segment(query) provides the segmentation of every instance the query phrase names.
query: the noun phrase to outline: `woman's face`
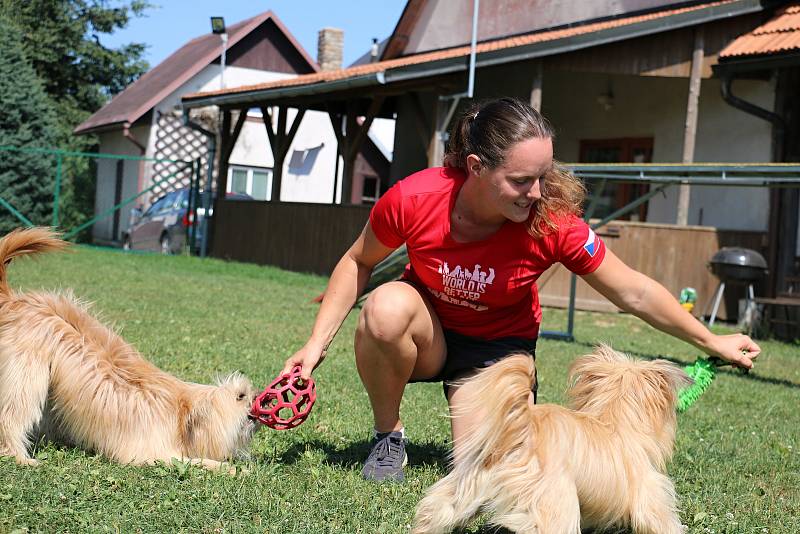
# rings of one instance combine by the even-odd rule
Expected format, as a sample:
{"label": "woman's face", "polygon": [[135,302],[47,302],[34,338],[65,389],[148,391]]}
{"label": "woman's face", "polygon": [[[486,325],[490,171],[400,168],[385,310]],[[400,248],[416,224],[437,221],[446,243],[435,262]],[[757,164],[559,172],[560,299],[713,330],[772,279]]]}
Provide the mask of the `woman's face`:
{"label": "woman's face", "polygon": [[[552,166],[553,155],[552,138],[531,138],[512,145],[506,153],[504,163],[493,169],[480,165],[478,157],[471,154],[468,159],[471,173],[477,172],[487,203],[482,211],[488,216],[502,217],[511,221],[521,223],[527,220],[534,202],[541,198],[541,179]],[[469,159],[474,158],[473,163],[478,163],[475,168]]]}

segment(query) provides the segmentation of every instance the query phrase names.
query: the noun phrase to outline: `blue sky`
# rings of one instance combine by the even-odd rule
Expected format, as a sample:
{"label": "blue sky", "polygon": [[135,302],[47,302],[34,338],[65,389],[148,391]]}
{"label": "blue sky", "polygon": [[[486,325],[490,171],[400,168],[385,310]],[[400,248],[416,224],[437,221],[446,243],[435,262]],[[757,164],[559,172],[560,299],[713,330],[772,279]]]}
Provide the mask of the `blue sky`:
{"label": "blue sky", "polygon": [[113,47],[132,42],[143,42],[149,46],[144,56],[152,68],[189,40],[202,34],[210,32],[210,16],[224,16],[226,26],[271,9],[312,57],[316,60],[317,31],[329,25],[344,30],[344,66],[348,65],[369,50],[374,36],[382,40],[391,34],[406,4],[406,0],[278,0],[269,2],[248,0],[153,0],[154,7],[147,10],[145,17],[132,20],[127,29],[108,36],[102,36],[101,41],[104,45]]}

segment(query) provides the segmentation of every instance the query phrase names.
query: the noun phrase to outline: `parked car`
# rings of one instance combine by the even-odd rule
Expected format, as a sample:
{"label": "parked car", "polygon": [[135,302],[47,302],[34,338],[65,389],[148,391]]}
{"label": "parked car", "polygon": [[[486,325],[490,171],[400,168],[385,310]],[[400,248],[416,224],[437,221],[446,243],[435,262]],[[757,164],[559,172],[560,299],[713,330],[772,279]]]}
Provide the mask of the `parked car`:
{"label": "parked car", "polygon": [[189,197],[190,191],[187,187],[167,193],[159,198],[143,213],[137,208],[131,209],[131,223],[129,229],[123,233],[123,248],[127,250],[146,250],[160,252],[164,254],[173,254],[181,252],[187,244],[190,236],[189,231],[193,228],[196,233],[194,239],[194,250],[198,250],[202,241],[204,210],[204,192],[198,196],[197,222],[189,210]]}

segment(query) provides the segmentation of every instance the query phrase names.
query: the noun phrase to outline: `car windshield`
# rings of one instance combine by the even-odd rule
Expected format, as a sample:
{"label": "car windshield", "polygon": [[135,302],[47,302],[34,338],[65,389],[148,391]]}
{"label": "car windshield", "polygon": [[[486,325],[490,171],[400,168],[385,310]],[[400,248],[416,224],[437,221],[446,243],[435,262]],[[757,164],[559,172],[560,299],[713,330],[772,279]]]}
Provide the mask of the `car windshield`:
{"label": "car windshield", "polygon": [[[190,189],[182,189],[177,192],[178,196],[177,205],[180,209],[186,209],[189,207]],[[196,208],[203,208],[209,193],[204,191],[198,193],[196,199]],[[213,203],[213,198],[211,200]]]}
{"label": "car windshield", "polygon": [[160,210],[163,206],[167,197],[161,197],[152,204],[150,206],[145,212],[143,217],[148,217]]}

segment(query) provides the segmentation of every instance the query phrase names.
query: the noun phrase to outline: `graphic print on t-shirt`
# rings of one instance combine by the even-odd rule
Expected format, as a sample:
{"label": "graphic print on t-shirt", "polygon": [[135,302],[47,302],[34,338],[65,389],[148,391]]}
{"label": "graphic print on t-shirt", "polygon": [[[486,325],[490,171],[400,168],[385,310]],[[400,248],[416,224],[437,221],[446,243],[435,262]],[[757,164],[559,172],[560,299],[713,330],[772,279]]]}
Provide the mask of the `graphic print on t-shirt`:
{"label": "graphic print on t-shirt", "polygon": [[436,297],[445,301],[474,309],[480,311],[488,309],[485,305],[481,305],[477,302],[493,282],[495,277],[495,271],[493,267],[488,267],[484,269],[481,265],[476,263],[473,267],[457,265],[451,269],[447,261],[439,261],[438,273],[442,275],[442,292],[430,290]]}

